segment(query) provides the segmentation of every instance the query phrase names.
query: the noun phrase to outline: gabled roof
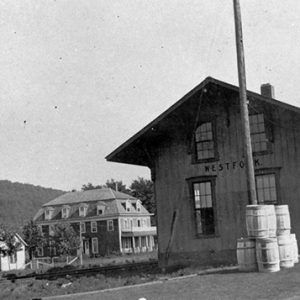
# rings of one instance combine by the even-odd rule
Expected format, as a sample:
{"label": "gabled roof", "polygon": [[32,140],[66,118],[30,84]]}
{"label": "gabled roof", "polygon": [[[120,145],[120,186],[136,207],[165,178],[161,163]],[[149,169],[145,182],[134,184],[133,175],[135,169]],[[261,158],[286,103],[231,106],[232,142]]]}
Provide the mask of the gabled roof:
{"label": "gabled roof", "polygon": [[114,190],[109,188],[100,188],[102,189],[98,189],[76,192],[72,192],[64,194],[47,203],[43,205],[43,207],[50,206],[63,205],[79,203],[84,203],[94,201],[101,201],[117,199],[137,199],[127,194],[120,192]]}
{"label": "gabled roof", "polygon": [[[145,149],[141,149],[145,143],[146,140],[150,138],[156,138],[155,133],[156,129],[163,121],[169,117],[178,109],[189,101],[196,94],[207,87],[207,86],[212,84],[234,93],[239,93],[239,87],[210,77],[208,77],[164,112],[142,129],[129,139],[108,155],[106,156],[106,160],[109,161],[133,164],[145,166],[149,166],[148,159],[150,154],[144,153]],[[247,91],[247,96],[272,105],[275,105],[284,109],[292,111],[300,114],[300,108],[281,102],[275,99],[266,97],[254,92]]]}
{"label": "gabled roof", "polygon": [[[22,244],[27,247],[28,245],[22,238],[18,233],[15,233],[15,239],[16,239]],[[5,249],[7,249],[7,246],[5,242],[4,241],[0,241],[0,248]]]}

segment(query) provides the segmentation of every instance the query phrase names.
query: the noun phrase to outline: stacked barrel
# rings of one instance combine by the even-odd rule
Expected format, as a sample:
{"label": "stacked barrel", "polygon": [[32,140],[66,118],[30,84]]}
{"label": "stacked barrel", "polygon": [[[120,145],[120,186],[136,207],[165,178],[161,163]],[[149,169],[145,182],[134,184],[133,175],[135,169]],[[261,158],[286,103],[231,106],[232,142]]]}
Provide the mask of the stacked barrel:
{"label": "stacked barrel", "polygon": [[295,234],[290,233],[291,228],[289,211],[287,205],[273,206],[275,205],[248,205],[246,208],[246,224],[248,237],[244,238],[238,239],[237,244],[237,257],[239,269],[243,271],[254,271],[258,269],[261,272],[276,272],[280,270],[280,267],[285,268],[289,268],[294,266],[294,263],[298,262],[298,248]]}

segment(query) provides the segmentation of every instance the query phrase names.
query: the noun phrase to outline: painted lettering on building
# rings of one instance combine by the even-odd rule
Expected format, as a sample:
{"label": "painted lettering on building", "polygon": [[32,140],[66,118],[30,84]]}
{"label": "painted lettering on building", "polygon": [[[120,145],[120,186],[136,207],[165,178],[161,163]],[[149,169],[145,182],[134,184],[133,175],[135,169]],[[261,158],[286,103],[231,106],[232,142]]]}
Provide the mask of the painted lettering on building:
{"label": "painted lettering on building", "polygon": [[[215,172],[228,171],[232,170],[241,169],[245,168],[245,161],[243,160],[239,160],[241,161],[226,162],[224,163],[204,165],[205,172]],[[254,166],[254,167],[258,167],[262,165],[258,158],[253,160]]]}

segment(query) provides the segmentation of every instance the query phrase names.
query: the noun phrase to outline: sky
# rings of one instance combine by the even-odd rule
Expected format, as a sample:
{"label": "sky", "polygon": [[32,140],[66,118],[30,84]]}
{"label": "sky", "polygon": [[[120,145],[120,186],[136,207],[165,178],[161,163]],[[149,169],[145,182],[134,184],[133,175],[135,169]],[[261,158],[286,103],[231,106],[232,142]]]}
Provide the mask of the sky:
{"label": "sky", "polygon": [[[233,11],[232,1],[216,0],[205,1],[147,0],[96,1],[92,0],[0,0],[0,114],[0,181],[4,179],[66,190],[79,189],[86,183],[103,184],[109,179],[121,180],[128,185],[139,176],[149,178],[151,174],[147,168],[105,161],[105,157],[120,145],[173,104],[209,75],[232,84],[238,84]],[[299,63],[300,35],[300,0],[240,0],[241,4],[246,66],[247,88],[258,93],[261,84],[268,82],[275,86],[275,99],[300,107],[300,67]]]}

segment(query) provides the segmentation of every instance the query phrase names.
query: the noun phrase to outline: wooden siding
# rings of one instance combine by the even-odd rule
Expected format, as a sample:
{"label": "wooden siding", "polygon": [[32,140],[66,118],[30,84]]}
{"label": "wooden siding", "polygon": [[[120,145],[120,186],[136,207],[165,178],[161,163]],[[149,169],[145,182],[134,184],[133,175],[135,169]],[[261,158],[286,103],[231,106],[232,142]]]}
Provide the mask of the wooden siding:
{"label": "wooden siding", "polygon": [[[189,150],[189,143],[181,130],[174,130],[172,134],[151,151],[156,154],[155,159],[155,196],[157,200],[159,256],[163,258],[170,238],[171,222],[173,213],[177,208],[179,212],[172,248],[171,263],[186,262],[190,263],[195,262],[206,263],[212,259],[221,260],[235,260],[236,239],[242,236],[246,236],[245,219],[245,208],[248,203],[248,199],[245,174],[245,168],[242,168],[243,154],[241,123],[238,103],[238,99],[233,99],[229,108],[216,103],[204,106],[201,111],[199,120],[206,120],[210,118],[216,122],[216,126],[218,153],[218,160],[214,162],[202,163],[192,163],[192,154]],[[300,115],[284,108],[259,101],[250,100],[250,113],[263,112],[266,116],[268,124],[272,131],[271,152],[254,156],[255,166],[255,171],[276,168],[279,172],[279,201],[283,204],[288,204],[291,212],[292,230],[300,240],[300,221],[297,217],[300,213],[300,186],[299,182],[300,174]],[[214,237],[196,237],[193,203],[188,186],[187,179],[200,176],[216,176],[216,214],[217,232]]]}

